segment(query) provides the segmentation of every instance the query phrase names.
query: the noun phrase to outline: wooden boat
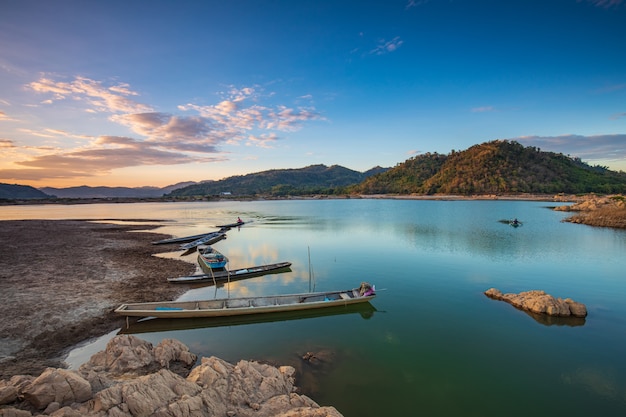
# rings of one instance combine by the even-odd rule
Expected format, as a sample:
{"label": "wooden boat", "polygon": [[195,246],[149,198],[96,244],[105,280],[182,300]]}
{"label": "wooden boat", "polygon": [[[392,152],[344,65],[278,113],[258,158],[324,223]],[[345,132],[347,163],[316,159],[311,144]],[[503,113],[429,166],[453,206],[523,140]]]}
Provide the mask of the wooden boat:
{"label": "wooden boat", "polygon": [[170,244],[191,242],[206,237],[204,236],[210,235],[216,233],[224,233],[228,230],[224,229],[221,229],[217,232],[209,232],[200,234],[181,237],[170,238],[157,241],[151,243],[154,245]]}
{"label": "wooden boat", "polygon": [[185,319],[167,318],[141,318],[135,322],[129,321],[127,325],[121,328],[118,334],[133,334],[171,331],[234,326],[300,320],[310,319],[322,317],[357,314],[363,319],[369,319],[378,311],[370,302],[342,306],[337,306],[321,309],[281,312],[274,312],[265,314],[245,315],[221,317],[189,318]]}
{"label": "wooden boat", "polygon": [[249,223],[245,221],[238,221],[233,223],[221,225],[214,226],[222,229],[232,229],[230,228],[241,226],[247,223]]}
{"label": "wooden boat", "polygon": [[225,238],[227,233],[221,232],[212,232],[205,235],[191,242],[180,245],[180,249],[185,250],[191,249],[201,245],[211,245]]}
{"label": "wooden boat", "polygon": [[277,263],[257,266],[232,270],[220,269],[212,269],[210,273],[187,276],[168,278],[168,282],[188,284],[233,281],[241,279],[259,276],[271,273],[278,273],[290,271],[291,262],[281,262]]}
{"label": "wooden boat", "polygon": [[213,269],[220,269],[224,268],[228,261],[228,258],[221,253],[210,246],[207,246],[199,250],[198,261],[201,267],[209,275]]}
{"label": "wooden boat", "polygon": [[[121,304],[114,312],[119,315],[137,317],[178,318],[223,317],[280,312],[310,310],[326,308],[368,302],[376,296],[373,287],[365,283],[359,288],[341,291],[316,292],[282,295],[218,299],[195,301],[173,301]],[[364,285],[369,289],[363,292]]]}

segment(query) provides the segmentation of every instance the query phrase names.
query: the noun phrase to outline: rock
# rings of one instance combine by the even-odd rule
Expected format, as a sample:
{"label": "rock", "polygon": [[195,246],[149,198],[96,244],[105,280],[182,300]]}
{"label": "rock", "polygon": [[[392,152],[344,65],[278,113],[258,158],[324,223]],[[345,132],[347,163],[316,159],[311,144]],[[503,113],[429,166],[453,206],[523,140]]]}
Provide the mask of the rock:
{"label": "rock", "polygon": [[[166,417],[207,417],[219,415],[244,417],[342,417],[334,407],[321,407],[307,396],[297,394],[294,384],[295,369],[290,366],[275,367],[252,361],[241,361],[234,365],[215,357],[202,358],[201,363],[184,377],[170,370],[173,363],[189,367],[196,363],[196,355],[190,352],[184,344],[172,339],[164,340],[155,348],[149,343],[130,335],[113,337],[104,351],[96,354],[76,371],[49,368],[36,379],[28,379],[15,377],[8,381],[0,381],[0,392],[4,391],[8,407],[0,409],[0,417],[28,417],[33,415],[25,409],[45,410],[43,414],[55,417],[102,417],[106,416],[129,417],[145,416]],[[156,367],[157,371],[147,372]]]}
{"label": "rock", "polygon": [[28,412],[30,411],[16,409],[11,407],[12,408],[4,408],[0,409],[0,417],[32,417],[32,413]]}
{"label": "rock", "polygon": [[155,359],[152,344],[148,342],[131,335],[117,336],[108,343],[106,349],[93,355],[87,363],[82,365],[80,370],[84,371],[91,369],[97,372],[102,371],[115,375],[122,375],[127,373],[142,374],[148,372],[155,367]]}
{"label": "rock", "polygon": [[566,317],[570,316],[579,317],[587,317],[586,305],[576,302],[568,298],[564,300],[560,298],[556,298],[540,290],[535,290],[518,293],[520,294],[509,293],[505,294],[494,288],[485,291],[485,295],[493,299],[505,301],[518,308],[535,313],[553,316]]}
{"label": "rock", "polygon": [[54,402],[64,405],[68,405],[77,402],[84,402],[92,398],[92,393],[91,386],[88,381],[81,377],[77,372],[61,369],[48,368],[37,378],[30,383],[21,393],[25,400],[36,408],[41,410],[44,409]]}
{"label": "rock", "polygon": [[0,405],[9,404],[17,400],[18,391],[16,387],[10,384],[6,381],[2,380],[0,383]]}
{"label": "rock", "polygon": [[179,341],[174,339],[166,339],[161,341],[154,350],[154,354],[155,360],[159,363],[161,367],[168,369],[174,364],[182,364],[183,368],[190,369],[197,362],[197,356],[189,351],[188,347]]}
{"label": "rock", "polygon": [[182,376],[187,376],[190,370],[197,360],[197,356],[189,351],[187,346],[174,339],[165,339],[153,348],[152,344],[148,342],[131,335],[117,336],[108,343],[106,349],[93,355],[88,362],[80,366],[79,371],[82,376],[89,381],[95,393],[116,384],[116,380],[133,375],[137,376],[149,374],[163,368],[169,369]]}
{"label": "rock", "polygon": [[[89,412],[102,412],[108,415],[113,413],[117,410],[127,410],[133,416],[142,416],[159,415],[160,410],[170,408],[181,401],[188,402],[189,398],[200,394],[203,390],[195,384],[166,369],[162,369],[156,373],[139,377],[135,379],[121,383],[106,389],[96,394],[93,403],[93,408]],[[171,415],[165,413],[161,415]]]}

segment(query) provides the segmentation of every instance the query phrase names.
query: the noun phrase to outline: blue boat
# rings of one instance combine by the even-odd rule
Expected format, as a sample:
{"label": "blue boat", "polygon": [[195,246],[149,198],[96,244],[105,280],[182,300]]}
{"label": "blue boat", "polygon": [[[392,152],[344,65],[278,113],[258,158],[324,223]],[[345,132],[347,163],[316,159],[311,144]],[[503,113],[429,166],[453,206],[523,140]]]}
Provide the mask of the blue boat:
{"label": "blue boat", "polygon": [[224,268],[228,262],[228,258],[221,253],[210,246],[207,246],[199,250],[198,261],[200,266],[207,274],[211,274],[213,270],[220,270]]}

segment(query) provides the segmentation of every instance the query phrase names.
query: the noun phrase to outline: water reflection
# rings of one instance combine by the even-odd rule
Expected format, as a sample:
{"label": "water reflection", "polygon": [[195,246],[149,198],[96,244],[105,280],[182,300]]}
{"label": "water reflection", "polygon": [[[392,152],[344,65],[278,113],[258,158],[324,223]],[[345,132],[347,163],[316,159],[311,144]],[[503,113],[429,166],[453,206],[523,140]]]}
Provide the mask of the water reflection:
{"label": "water reflection", "polygon": [[539,323],[546,326],[568,326],[573,327],[584,326],[587,320],[583,317],[579,317],[569,316],[565,317],[557,316],[552,316],[545,314],[540,314],[524,310],[520,310],[522,311]]}

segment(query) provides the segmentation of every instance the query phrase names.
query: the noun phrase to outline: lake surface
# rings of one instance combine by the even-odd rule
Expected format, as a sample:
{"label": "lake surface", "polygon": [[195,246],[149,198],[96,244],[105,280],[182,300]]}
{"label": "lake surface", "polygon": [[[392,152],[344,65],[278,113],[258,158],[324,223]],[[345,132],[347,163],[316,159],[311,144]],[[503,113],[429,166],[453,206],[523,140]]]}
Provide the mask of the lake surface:
{"label": "lake surface", "polygon": [[[178,338],[200,357],[213,355],[233,363],[245,358],[295,366],[304,372],[296,384],[321,405],[334,405],[345,417],[426,415],[431,416],[526,416],[531,415],[626,416],[626,231],[590,227],[560,221],[568,214],[548,209],[553,203],[520,201],[351,200],[340,200],[113,204],[0,207],[1,219],[142,219],[165,220],[157,231],[182,237],[215,230],[214,225],[233,222],[238,216],[253,223],[231,230],[215,247],[230,258],[230,269],[283,261],[292,261],[291,272],[247,279],[216,288],[212,286],[193,288],[180,299],[192,299],[357,288],[363,280],[376,285],[377,296],[366,310],[334,310],[327,315],[273,317],[273,321],[216,323],[202,319],[175,323],[154,321],[125,330],[155,344],[164,338]],[[500,301],[488,299],[483,293],[492,286],[506,293],[540,289],[552,295],[585,303],[589,314],[585,320],[541,320]],[[67,360],[74,368],[106,345],[115,332],[71,353]],[[325,365],[313,368],[299,358],[307,352],[318,353]],[[524,223],[517,229],[499,221],[516,217]],[[180,250],[164,255],[179,258]],[[195,254],[184,258],[195,263]]]}

